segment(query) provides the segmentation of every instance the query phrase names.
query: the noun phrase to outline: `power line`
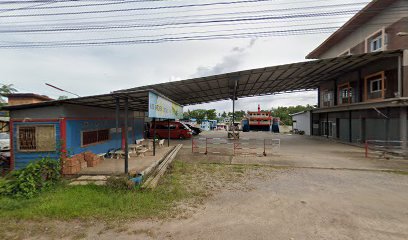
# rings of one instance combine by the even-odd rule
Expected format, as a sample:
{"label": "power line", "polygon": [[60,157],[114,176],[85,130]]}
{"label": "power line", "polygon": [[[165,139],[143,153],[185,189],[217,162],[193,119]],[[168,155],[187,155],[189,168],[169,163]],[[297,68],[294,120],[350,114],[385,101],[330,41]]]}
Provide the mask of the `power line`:
{"label": "power line", "polygon": [[292,30],[268,31],[255,32],[239,33],[227,34],[205,35],[199,35],[180,37],[168,37],[152,39],[140,39],[130,40],[110,41],[88,42],[44,42],[20,44],[20,45],[15,44],[5,45],[7,44],[0,45],[0,48],[24,48],[29,47],[33,48],[60,47],[67,47],[90,46],[119,45],[139,44],[156,43],[173,42],[180,41],[205,40],[224,39],[243,38],[247,38],[277,36],[302,35],[300,34],[312,34],[329,33],[338,28],[339,27],[327,27],[323,28],[296,29]]}
{"label": "power line", "polygon": [[[353,3],[351,4],[345,4],[325,5],[321,5],[306,7],[286,8],[276,9],[260,10],[252,11],[230,12],[225,13],[203,14],[194,15],[192,16],[188,15],[176,16],[156,18],[151,18],[118,20],[99,21],[95,22],[80,22],[70,23],[70,25],[75,24],[91,24],[95,23],[102,24],[118,22],[124,22],[135,21],[139,22],[144,21],[157,21],[170,19],[172,20],[181,18],[184,19],[191,17],[197,18],[204,17],[220,16],[237,15],[250,14],[269,13],[280,12],[278,13],[287,12],[302,10],[302,11],[320,9],[335,8],[339,10],[338,8],[343,7],[350,7],[363,4],[361,3]],[[43,27],[50,26],[54,26],[58,24],[50,24],[46,25],[42,24],[41,26]],[[23,25],[17,27],[31,27],[37,25]],[[358,9],[354,10],[358,12]],[[8,27],[10,25],[7,23]]]}
{"label": "power line", "polygon": [[[55,19],[50,20],[48,19],[39,20],[33,21],[34,20],[22,21],[15,21],[8,23],[4,24],[9,24],[28,23],[26,22],[33,23],[51,22],[70,21],[85,20],[96,19],[119,18],[128,17],[132,17],[136,15],[132,14],[122,14],[120,15],[97,16],[87,17],[77,17],[73,18]],[[198,12],[218,10],[225,10],[225,8],[206,8],[205,10],[201,9],[184,9],[181,11],[154,12],[149,11],[138,13],[138,16],[147,15],[158,15],[173,14],[191,12]],[[310,3],[310,0],[302,1],[290,2],[286,1],[283,3],[265,3],[262,5],[263,7],[274,6],[290,5],[302,3]],[[229,6],[228,9],[248,8],[248,6],[239,6],[233,5],[235,6]],[[327,0],[315,0],[312,2],[327,2]],[[366,4],[367,2],[363,3]]]}
{"label": "power line", "polygon": [[109,29],[132,28],[149,27],[168,26],[181,25],[202,24],[215,23],[232,22],[253,21],[279,19],[304,18],[308,18],[322,16],[328,16],[339,15],[352,14],[357,12],[359,10],[344,10],[346,11],[324,12],[317,13],[299,14],[277,15],[267,15],[256,17],[251,17],[216,19],[196,21],[174,22],[155,23],[149,24],[114,25],[108,26],[104,25],[71,27],[46,28],[40,29],[36,29],[4,30],[0,30],[0,33],[11,33],[22,32],[26,33],[33,32],[52,32],[75,31],[83,31],[92,30]]}
{"label": "power line", "polygon": [[175,5],[171,6],[146,7],[137,8],[115,9],[106,10],[88,11],[71,12],[59,13],[54,13],[32,14],[24,14],[4,16],[1,16],[1,18],[6,18],[25,17],[56,16],[67,15],[71,15],[94,14],[109,13],[116,12],[139,11],[151,10],[172,9],[195,7],[211,6],[218,5],[230,5],[234,4],[253,3],[265,2],[270,1],[275,1],[273,0],[240,0],[242,1],[219,2],[212,3],[196,4]]}

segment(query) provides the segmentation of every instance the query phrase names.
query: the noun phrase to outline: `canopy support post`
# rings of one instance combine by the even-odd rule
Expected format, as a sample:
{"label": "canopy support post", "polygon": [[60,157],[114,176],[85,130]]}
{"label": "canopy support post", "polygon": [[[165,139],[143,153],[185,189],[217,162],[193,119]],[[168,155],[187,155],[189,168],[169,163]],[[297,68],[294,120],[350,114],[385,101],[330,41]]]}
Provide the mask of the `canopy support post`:
{"label": "canopy support post", "polygon": [[157,155],[156,154],[156,118],[153,118],[154,129],[153,132],[153,156]]}
{"label": "canopy support post", "polygon": [[128,97],[126,97],[125,100],[125,106],[124,121],[125,141],[125,174],[128,174],[128,163],[129,159],[128,142],[128,104]]}
{"label": "canopy support post", "polygon": [[[119,113],[120,101],[118,97],[116,97],[115,100],[116,100],[115,115],[115,124],[116,130],[115,132],[118,138],[120,139],[119,130]],[[121,141],[117,141],[118,145],[117,143],[117,148],[120,148],[121,143],[119,142]]]}
{"label": "canopy support post", "polygon": [[170,145],[170,119],[167,120],[168,124],[168,148]]}

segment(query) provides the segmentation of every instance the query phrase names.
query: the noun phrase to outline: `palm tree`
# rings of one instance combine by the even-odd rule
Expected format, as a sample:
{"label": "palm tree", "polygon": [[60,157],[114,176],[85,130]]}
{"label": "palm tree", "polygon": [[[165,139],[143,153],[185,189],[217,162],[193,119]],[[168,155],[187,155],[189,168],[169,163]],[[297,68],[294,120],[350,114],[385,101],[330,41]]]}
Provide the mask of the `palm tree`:
{"label": "palm tree", "polygon": [[12,93],[17,92],[17,88],[16,90],[13,86],[13,84],[2,84],[2,86],[0,88],[0,95],[8,94]]}
{"label": "palm tree", "polygon": [[8,94],[12,93],[17,92],[17,88],[16,90],[13,86],[13,84],[1,84],[0,89],[0,107],[4,104],[1,104],[5,102],[3,98],[1,97],[3,96],[7,94]]}

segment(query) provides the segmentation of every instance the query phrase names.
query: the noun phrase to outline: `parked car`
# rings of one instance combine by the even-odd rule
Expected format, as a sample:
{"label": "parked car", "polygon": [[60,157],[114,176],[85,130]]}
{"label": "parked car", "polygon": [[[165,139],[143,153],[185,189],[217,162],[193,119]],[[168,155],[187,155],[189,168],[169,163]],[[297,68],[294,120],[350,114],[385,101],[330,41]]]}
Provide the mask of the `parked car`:
{"label": "parked car", "polygon": [[187,126],[192,130],[192,134],[195,135],[197,135],[201,133],[202,131],[200,128],[192,126],[192,125],[186,123]]}
{"label": "parked car", "polygon": [[10,135],[7,133],[0,133],[0,151],[9,151],[10,149]]}
{"label": "parked car", "polygon": [[[192,136],[192,131],[188,126],[183,123],[179,122],[176,122],[172,121],[174,122],[170,122],[170,138],[173,139],[184,139],[191,138]],[[169,131],[168,126],[169,126],[167,121],[161,121],[155,123],[156,127],[156,137],[164,139],[168,138]],[[152,138],[154,135],[154,123],[151,123],[150,128],[149,134]]]}

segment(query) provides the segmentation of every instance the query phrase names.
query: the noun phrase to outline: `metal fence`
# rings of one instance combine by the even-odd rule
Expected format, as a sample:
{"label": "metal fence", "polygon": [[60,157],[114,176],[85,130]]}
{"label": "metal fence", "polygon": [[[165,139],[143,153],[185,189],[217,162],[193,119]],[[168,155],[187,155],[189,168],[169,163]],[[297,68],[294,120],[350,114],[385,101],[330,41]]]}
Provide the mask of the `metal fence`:
{"label": "metal fence", "polygon": [[220,138],[192,138],[192,153],[210,154],[231,155],[237,156],[238,155],[261,155],[266,156],[275,152],[279,151],[280,147],[280,139],[251,139],[243,138],[234,140],[230,139]]}

